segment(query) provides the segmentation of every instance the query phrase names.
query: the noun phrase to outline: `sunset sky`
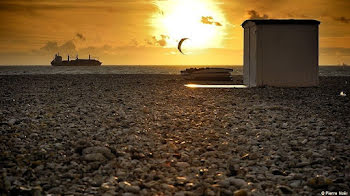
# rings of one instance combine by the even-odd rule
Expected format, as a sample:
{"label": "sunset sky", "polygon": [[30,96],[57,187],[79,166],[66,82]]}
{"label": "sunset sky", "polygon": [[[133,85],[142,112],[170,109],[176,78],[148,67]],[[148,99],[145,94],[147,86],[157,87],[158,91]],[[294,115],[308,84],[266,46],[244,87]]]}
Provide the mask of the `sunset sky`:
{"label": "sunset sky", "polygon": [[[212,65],[243,65],[243,30],[240,25],[244,20],[253,18],[310,19],[320,20],[320,64],[324,65],[345,63],[350,64],[350,0],[197,0],[54,0],[0,0],[0,65],[24,65],[28,64],[43,65],[48,65],[56,52],[60,52],[65,60],[68,54],[74,57],[78,54],[80,58],[87,58],[89,54],[100,59],[104,65],[166,65],[189,64]],[[191,38],[183,44],[186,55],[182,55],[177,49],[177,44],[180,39],[185,37]]]}

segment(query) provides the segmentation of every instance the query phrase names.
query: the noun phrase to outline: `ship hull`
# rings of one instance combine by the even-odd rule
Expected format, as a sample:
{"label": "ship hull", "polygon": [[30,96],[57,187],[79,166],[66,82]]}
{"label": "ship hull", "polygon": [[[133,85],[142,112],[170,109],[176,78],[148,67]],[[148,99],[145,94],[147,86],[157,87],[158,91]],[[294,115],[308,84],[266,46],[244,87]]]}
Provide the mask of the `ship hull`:
{"label": "ship hull", "polygon": [[52,66],[101,66],[101,64],[52,64]]}
{"label": "ship hull", "polygon": [[183,75],[183,78],[187,80],[195,80],[199,81],[201,80],[218,81],[228,81],[232,80],[231,74],[219,74],[215,73],[217,74],[195,74]]}
{"label": "ship hull", "polygon": [[59,56],[57,54],[55,58],[52,62],[51,60],[51,65],[54,66],[101,66],[102,62],[99,61],[95,59],[85,59],[67,60],[63,60],[62,62],[62,58]]}
{"label": "ship hull", "polygon": [[81,62],[67,61],[63,61],[58,63],[52,62],[51,65],[54,66],[101,66],[102,63],[97,61],[95,61],[89,60],[91,61]]}
{"label": "ship hull", "polygon": [[183,71],[181,71],[181,75],[182,75],[184,79],[189,80],[197,80],[216,81],[228,81],[232,80],[231,73],[229,73],[233,71],[232,69],[216,68],[202,68],[198,69],[192,68],[191,69],[187,69]]}

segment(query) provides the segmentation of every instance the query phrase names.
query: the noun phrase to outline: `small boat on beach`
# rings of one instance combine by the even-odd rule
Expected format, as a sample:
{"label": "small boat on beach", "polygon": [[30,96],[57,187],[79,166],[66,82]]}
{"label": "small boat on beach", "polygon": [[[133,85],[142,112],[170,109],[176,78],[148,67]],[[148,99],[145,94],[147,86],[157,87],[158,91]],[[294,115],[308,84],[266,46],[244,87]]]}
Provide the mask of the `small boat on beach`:
{"label": "small boat on beach", "polygon": [[190,80],[196,80],[223,81],[228,81],[232,80],[231,73],[233,70],[234,69],[222,68],[191,68],[181,71],[181,74],[185,79]]}

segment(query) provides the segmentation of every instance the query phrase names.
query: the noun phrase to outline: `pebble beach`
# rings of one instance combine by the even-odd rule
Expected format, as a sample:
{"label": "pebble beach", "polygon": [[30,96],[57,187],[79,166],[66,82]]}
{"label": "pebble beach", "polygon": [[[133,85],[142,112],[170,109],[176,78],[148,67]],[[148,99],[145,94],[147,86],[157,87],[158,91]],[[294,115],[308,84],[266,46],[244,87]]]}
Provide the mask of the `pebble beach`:
{"label": "pebble beach", "polygon": [[[179,75],[113,74],[85,74],[79,75],[58,74],[54,75],[0,75],[0,195],[121,195],[125,196],[140,195],[234,195],[238,196],[251,195],[321,195],[322,191],[350,193],[350,76],[338,76],[320,77],[320,87],[306,88],[276,88],[272,87],[241,89],[198,89],[185,87],[186,82]],[[234,76],[234,82],[242,84],[242,76]]]}

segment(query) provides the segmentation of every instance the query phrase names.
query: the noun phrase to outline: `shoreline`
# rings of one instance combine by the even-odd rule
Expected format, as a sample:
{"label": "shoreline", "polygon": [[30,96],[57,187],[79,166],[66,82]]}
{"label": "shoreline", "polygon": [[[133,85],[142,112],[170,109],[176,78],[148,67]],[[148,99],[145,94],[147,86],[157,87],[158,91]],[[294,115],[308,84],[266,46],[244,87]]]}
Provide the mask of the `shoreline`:
{"label": "shoreline", "polygon": [[[90,66],[86,67],[81,67],[67,66],[63,67],[45,66],[0,66],[0,75],[33,75],[42,74],[46,75],[67,74],[81,75],[88,74],[161,74],[180,75],[180,71],[181,71],[187,68],[202,67],[210,67],[233,68],[232,76],[243,75],[243,66],[217,65],[218,66],[209,65],[211,66],[199,65],[196,66],[192,65],[166,66],[154,66],[148,65],[150,66],[100,66],[94,67]],[[345,67],[343,66],[319,66],[319,76],[350,76],[350,66]]]}
{"label": "shoreline", "polygon": [[[319,194],[323,191],[349,191],[350,171],[350,134],[348,130],[350,125],[350,77],[320,77],[320,86],[309,88],[279,88],[271,87],[244,89],[193,89],[182,86],[187,82],[178,75],[120,74],[86,74],[78,75],[57,74],[53,75],[24,75],[0,76],[0,153],[0,166],[2,170],[0,192],[23,193],[35,192],[44,194],[151,195],[157,194],[200,195],[231,195],[236,191],[253,195],[270,195],[285,194],[310,195]],[[234,76],[234,81],[241,81],[243,76]],[[343,91],[348,95],[343,97],[338,94]]]}

